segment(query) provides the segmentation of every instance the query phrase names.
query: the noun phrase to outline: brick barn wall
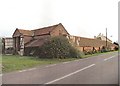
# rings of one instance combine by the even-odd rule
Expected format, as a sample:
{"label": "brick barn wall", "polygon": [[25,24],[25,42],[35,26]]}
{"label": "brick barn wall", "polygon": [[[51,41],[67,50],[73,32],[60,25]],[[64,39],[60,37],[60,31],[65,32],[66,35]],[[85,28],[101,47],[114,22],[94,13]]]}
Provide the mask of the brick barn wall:
{"label": "brick barn wall", "polygon": [[93,49],[93,47],[84,47],[84,50],[87,51],[92,51]]}
{"label": "brick barn wall", "polygon": [[[93,49],[93,47],[87,47],[77,46],[76,48],[81,51],[83,52],[83,50],[88,51],[92,51]],[[94,47],[96,51],[99,51],[101,49],[98,47]]]}
{"label": "brick barn wall", "polygon": [[83,47],[79,47],[79,45],[77,48],[78,50],[83,52]]}
{"label": "brick barn wall", "polygon": [[101,49],[99,47],[95,47],[94,46],[95,50],[99,51]]}
{"label": "brick barn wall", "polygon": [[59,25],[51,32],[51,36],[57,36],[65,34],[68,35],[64,28],[62,27],[64,26]]}

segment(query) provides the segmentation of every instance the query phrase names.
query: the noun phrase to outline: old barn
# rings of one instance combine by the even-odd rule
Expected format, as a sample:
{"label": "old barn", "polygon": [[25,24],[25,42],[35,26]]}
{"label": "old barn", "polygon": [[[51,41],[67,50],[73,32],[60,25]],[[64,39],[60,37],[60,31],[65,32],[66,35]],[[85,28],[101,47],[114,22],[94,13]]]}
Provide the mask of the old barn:
{"label": "old barn", "polygon": [[[70,35],[61,23],[58,24],[46,27],[30,30],[20,29],[18,29],[17,27],[13,34],[11,40],[6,43],[5,43],[5,39],[3,44],[8,44],[12,44],[13,50],[13,54],[26,55],[34,55],[34,52],[39,48],[47,41],[48,41],[50,37],[57,36],[63,36],[67,38],[72,45],[73,45],[79,50],[83,52],[95,52],[102,51],[100,50],[104,48],[102,47],[106,47],[106,45],[105,36],[101,35],[96,36],[98,37],[92,38],[88,38],[77,36]],[[107,39],[107,46],[109,49],[110,50],[115,50],[113,49],[117,46],[111,42],[110,39]],[[7,39],[6,40],[7,42]],[[8,43],[9,42],[11,43]]]}

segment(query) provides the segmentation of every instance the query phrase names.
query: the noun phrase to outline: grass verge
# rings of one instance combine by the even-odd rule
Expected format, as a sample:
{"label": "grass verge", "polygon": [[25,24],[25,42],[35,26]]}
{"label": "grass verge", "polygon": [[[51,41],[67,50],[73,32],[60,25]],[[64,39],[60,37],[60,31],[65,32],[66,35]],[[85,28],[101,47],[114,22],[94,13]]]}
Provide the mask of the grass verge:
{"label": "grass verge", "polygon": [[77,58],[73,58],[61,59],[44,59],[32,57],[25,56],[13,55],[3,55],[2,58],[2,67],[3,65],[2,70],[3,73],[14,71],[20,70],[33,67],[36,66],[49,64],[53,64],[62,62],[75,60]]}
{"label": "grass verge", "polygon": [[[21,70],[28,68],[32,68],[33,67],[42,65],[53,64],[63,62],[70,61],[78,59],[81,59],[79,58],[73,58],[59,59],[45,59],[32,57],[26,56],[12,55],[3,55],[2,58],[2,71],[3,73],[10,72],[14,71]],[[97,54],[87,55],[82,56],[82,60],[84,58],[95,56],[102,54],[106,54],[104,53],[95,53]],[[108,53],[114,53],[112,52],[105,52]]]}

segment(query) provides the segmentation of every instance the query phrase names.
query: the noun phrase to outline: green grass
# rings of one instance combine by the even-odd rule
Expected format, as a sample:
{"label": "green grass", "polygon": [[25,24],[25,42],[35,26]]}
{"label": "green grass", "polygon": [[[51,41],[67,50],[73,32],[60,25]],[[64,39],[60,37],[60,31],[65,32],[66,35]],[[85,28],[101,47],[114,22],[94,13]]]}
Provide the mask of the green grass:
{"label": "green grass", "polygon": [[25,56],[21,56],[15,55],[17,56],[13,55],[3,55],[2,58],[2,66],[3,64],[2,72],[4,73],[14,71],[20,70],[33,67],[36,66],[44,65],[49,64],[55,64],[56,63],[68,61],[74,60],[77,58],[73,58],[61,59],[43,59],[32,57]]}
{"label": "green grass", "polygon": [[[73,58],[59,59],[46,59],[31,57],[26,56],[12,55],[3,55],[2,58],[2,66],[3,64],[2,71],[3,73],[15,71],[24,69],[29,68],[31,68],[37,66],[45,65],[49,64],[53,64],[63,62],[70,61],[78,59],[81,59],[79,58]],[[82,58],[88,58],[86,57],[96,56],[100,54],[106,54],[104,53],[95,53],[97,54],[87,55],[82,56]],[[109,53],[114,53],[112,52],[106,52]]]}

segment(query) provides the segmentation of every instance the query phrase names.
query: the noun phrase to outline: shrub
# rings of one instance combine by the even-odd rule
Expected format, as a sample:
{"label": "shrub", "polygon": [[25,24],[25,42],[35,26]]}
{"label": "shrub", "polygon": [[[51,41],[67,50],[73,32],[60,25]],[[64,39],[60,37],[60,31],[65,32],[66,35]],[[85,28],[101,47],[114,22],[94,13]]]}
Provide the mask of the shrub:
{"label": "shrub", "polygon": [[119,48],[120,47],[116,46],[114,48],[115,51],[119,50]]}
{"label": "shrub", "polygon": [[48,40],[50,41],[45,42],[42,47],[39,48],[39,51],[38,55],[39,57],[48,58],[58,58],[62,59],[63,58],[74,57],[78,58],[76,57],[80,57],[80,52],[69,43],[68,39],[62,36],[55,36],[57,37],[52,37]]}
{"label": "shrub", "polygon": [[85,49],[84,54],[87,55],[91,54],[92,56],[93,52],[92,50],[86,51]]}
{"label": "shrub", "polygon": [[108,48],[104,46],[103,46],[101,50],[101,53],[106,52],[108,52]]}
{"label": "shrub", "polygon": [[69,53],[70,57],[77,58],[81,57],[85,54],[84,53],[79,51],[79,50],[74,47],[70,47],[70,52],[69,50],[70,54]]}

